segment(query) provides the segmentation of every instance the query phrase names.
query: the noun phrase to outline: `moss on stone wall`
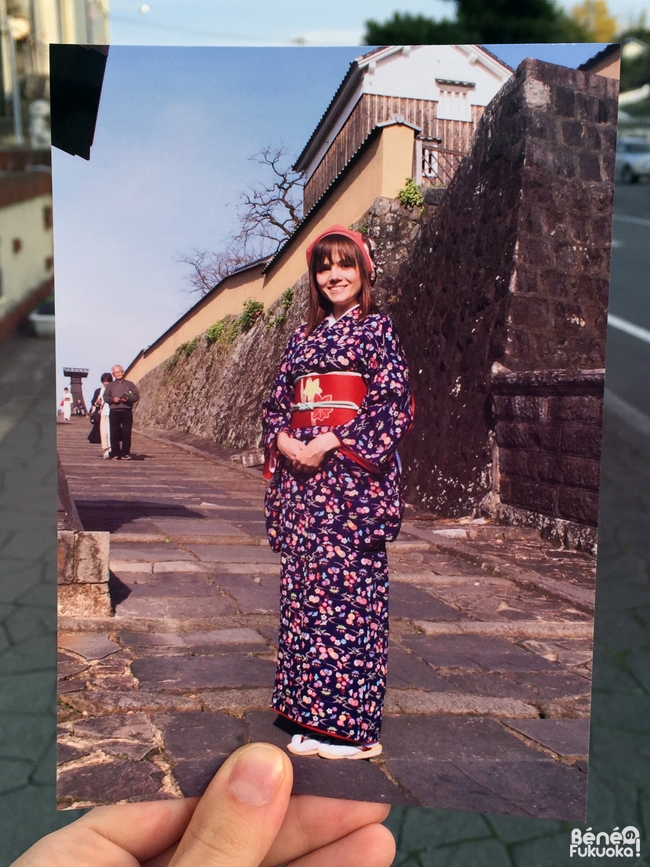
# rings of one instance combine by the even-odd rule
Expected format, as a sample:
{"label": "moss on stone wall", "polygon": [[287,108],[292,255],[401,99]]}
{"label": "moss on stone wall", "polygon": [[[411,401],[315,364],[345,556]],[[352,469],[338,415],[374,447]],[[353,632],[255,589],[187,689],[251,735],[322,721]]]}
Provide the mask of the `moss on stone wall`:
{"label": "moss on stone wall", "polygon": [[[141,399],[135,411],[135,423],[143,427],[158,427],[181,430],[210,439],[227,448],[248,448],[258,446],[261,434],[260,410],[262,401],[270,387],[289,336],[305,317],[307,293],[306,286],[297,286],[293,303],[286,311],[280,301],[243,332],[235,316],[214,324],[203,336],[196,338],[197,344],[191,353],[179,352],[145,376],[140,383]],[[278,315],[279,309],[284,313],[285,319],[270,330],[265,325]]]}

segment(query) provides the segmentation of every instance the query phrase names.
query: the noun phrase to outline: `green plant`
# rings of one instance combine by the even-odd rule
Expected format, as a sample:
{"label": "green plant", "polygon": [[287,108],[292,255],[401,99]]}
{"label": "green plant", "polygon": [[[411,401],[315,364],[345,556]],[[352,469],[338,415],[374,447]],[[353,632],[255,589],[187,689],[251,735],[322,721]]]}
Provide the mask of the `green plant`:
{"label": "green plant", "polygon": [[407,208],[422,207],[424,203],[423,197],[419,189],[412,178],[407,178],[404,187],[398,191],[397,196],[398,200]]}
{"label": "green plant", "polygon": [[178,349],[181,351],[185,358],[189,357],[197,347],[199,343],[199,337],[197,336],[191,340],[181,345]]}
{"label": "green plant", "polygon": [[166,363],[166,370],[169,372],[173,370],[178,362],[181,356],[182,352],[182,347],[178,347],[174,353],[169,359]]}
{"label": "green plant", "polygon": [[254,326],[263,312],[264,307],[262,303],[249,298],[245,303],[243,313],[238,317],[240,326],[242,332],[247,332]]}
{"label": "green plant", "polygon": [[294,298],[294,290],[290,287],[283,293],[280,299],[283,308],[286,313],[290,307]]}
{"label": "green plant", "polygon": [[188,358],[198,346],[201,338],[197,336],[191,340],[179,345],[174,353],[167,362],[165,368],[167,372],[173,370],[181,358]]}
{"label": "green plant", "polygon": [[266,329],[269,330],[276,328],[283,324],[287,318],[287,314],[292,304],[294,297],[294,292],[293,288],[289,288],[280,296],[280,311],[274,316],[270,318],[266,324]]}
{"label": "green plant", "polygon": [[210,345],[213,344],[222,344],[225,346],[230,346],[240,332],[240,325],[237,317],[227,317],[213,324],[205,333],[206,342]]}
{"label": "green plant", "polygon": [[221,337],[223,333],[224,327],[223,321],[218,321],[211,326],[206,330],[205,335],[206,341],[209,345],[218,341]]}

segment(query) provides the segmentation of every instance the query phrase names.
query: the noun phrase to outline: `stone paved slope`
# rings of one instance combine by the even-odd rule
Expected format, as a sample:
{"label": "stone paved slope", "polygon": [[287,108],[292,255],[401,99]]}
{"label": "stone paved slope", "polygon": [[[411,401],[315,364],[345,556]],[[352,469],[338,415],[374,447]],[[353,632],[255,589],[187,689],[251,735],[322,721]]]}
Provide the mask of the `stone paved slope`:
{"label": "stone paved slope", "polygon": [[[136,462],[102,461],[99,449],[86,443],[87,422],[58,426],[60,456],[85,529],[110,530],[114,617],[89,619],[62,618],[59,627],[59,794],[62,806],[196,794],[231,750],[253,738],[285,745],[288,737],[273,726],[274,715],[268,708],[277,642],[278,558],[266,544],[261,505],[265,483],[258,472],[229,461],[219,449],[176,435],[173,443],[160,432],[140,432],[135,436]],[[382,757],[371,762],[337,763],[316,759],[294,760],[297,790],[423,806],[579,820],[585,808],[594,562],[589,557],[548,548],[531,532],[472,522],[440,522],[410,512],[399,541],[391,546],[391,647]]]}

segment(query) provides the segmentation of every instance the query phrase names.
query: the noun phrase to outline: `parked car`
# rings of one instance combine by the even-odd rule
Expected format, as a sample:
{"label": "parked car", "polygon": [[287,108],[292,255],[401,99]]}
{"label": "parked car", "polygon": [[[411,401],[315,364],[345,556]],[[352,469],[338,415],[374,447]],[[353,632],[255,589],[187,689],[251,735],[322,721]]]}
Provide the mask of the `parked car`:
{"label": "parked car", "polygon": [[636,183],[641,177],[650,176],[650,142],[643,138],[630,138],[620,138],[617,145],[615,175],[616,179],[624,183]]}
{"label": "parked car", "polygon": [[29,314],[28,318],[37,337],[50,337],[54,335],[55,331],[54,302],[54,296],[52,295],[44,301],[40,303],[36,310]]}

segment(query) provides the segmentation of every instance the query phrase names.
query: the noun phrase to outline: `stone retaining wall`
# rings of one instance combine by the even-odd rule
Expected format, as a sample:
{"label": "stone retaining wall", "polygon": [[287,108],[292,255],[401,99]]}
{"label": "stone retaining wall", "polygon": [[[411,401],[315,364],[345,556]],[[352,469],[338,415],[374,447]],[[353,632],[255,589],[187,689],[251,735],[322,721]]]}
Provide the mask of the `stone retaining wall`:
{"label": "stone retaining wall", "polygon": [[[422,231],[406,266],[402,269],[399,300],[390,308],[411,363],[418,414],[414,428],[401,450],[408,497],[449,518],[479,513],[485,500],[499,492],[498,472],[493,463],[495,425],[492,368],[495,363],[515,372],[561,370],[579,371],[604,367],[615,136],[617,82],[595,75],[527,59],[488,107],[480,125],[471,154],[463,161],[439,209],[423,219]],[[515,484],[510,470],[501,488],[510,505],[541,514],[553,513],[536,481]],[[591,425],[594,406],[576,408],[574,424]],[[582,511],[591,527],[595,523],[594,491]],[[569,478],[572,455],[556,456],[568,465],[563,475]],[[598,455],[594,447],[592,477],[597,478]],[[502,454],[506,466],[516,458],[509,452]],[[512,510],[501,509],[503,519],[512,517]],[[567,506],[564,510],[576,516],[580,509]],[[539,457],[530,451],[529,459],[534,464]],[[529,467],[530,479],[540,470]]]}
{"label": "stone retaining wall", "polygon": [[604,370],[589,371],[538,371],[518,373],[497,372],[492,381],[496,443],[498,447],[498,473],[494,474],[498,492],[497,516],[504,522],[536,527],[568,547],[591,551],[595,548],[598,517],[598,499]]}

